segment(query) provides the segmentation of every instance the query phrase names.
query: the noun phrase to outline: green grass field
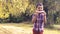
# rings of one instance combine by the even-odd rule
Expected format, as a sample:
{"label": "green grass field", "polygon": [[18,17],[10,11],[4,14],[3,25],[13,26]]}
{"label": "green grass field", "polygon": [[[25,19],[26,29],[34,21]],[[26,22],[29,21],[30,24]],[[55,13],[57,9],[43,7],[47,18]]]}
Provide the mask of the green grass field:
{"label": "green grass field", "polygon": [[[30,25],[27,21],[27,23],[6,23],[2,24],[4,23],[0,24],[1,27],[1,25],[4,26],[10,26],[21,27],[26,31],[31,32],[28,34],[32,34],[33,23],[32,25],[30,22]],[[51,29],[45,28],[44,30],[44,34],[60,34],[60,30],[55,29],[57,30],[54,29]],[[58,27],[57,25],[56,27]],[[54,24],[54,26],[55,26],[55,25]],[[59,24],[59,26],[60,26],[60,25]],[[20,34],[20,33],[19,32],[19,34]]]}

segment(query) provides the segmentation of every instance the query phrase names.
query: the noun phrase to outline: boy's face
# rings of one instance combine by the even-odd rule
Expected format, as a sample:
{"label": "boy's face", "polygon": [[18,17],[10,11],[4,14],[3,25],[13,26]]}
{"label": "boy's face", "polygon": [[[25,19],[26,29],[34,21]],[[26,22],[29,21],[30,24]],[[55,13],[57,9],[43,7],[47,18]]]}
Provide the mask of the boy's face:
{"label": "boy's face", "polygon": [[39,11],[43,10],[43,6],[38,6],[37,9]]}

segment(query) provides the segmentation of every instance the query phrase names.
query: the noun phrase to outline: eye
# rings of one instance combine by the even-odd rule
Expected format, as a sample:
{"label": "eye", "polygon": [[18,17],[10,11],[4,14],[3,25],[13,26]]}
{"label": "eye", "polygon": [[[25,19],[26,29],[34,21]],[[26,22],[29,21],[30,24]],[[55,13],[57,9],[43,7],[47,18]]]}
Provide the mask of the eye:
{"label": "eye", "polygon": [[38,9],[42,9],[42,7],[38,7]]}
{"label": "eye", "polygon": [[40,7],[37,8],[40,9]]}
{"label": "eye", "polygon": [[42,9],[42,8],[41,7],[41,9]]}

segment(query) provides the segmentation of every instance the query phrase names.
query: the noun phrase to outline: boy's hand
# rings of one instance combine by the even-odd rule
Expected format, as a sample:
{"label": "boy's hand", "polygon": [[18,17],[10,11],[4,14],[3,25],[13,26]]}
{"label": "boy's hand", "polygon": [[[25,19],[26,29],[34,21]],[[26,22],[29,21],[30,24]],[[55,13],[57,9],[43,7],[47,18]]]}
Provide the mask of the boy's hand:
{"label": "boy's hand", "polygon": [[36,11],[36,13],[43,13],[41,12],[45,13],[45,11]]}

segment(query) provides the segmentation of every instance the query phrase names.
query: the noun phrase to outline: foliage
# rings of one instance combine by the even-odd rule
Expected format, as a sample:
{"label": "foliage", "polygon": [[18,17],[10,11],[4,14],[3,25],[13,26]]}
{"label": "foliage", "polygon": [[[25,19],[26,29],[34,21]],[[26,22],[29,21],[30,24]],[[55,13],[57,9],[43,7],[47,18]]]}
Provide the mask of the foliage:
{"label": "foliage", "polygon": [[[44,5],[44,10],[45,10],[47,14],[47,18],[48,22],[49,22],[53,23],[51,22],[55,23],[59,23],[60,19],[60,15],[59,17],[60,13],[60,6],[59,8],[60,4],[59,0],[0,0],[0,21],[2,18],[2,21],[6,21],[4,20],[11,21],[18,21],[16,22],[27,20],[31,20],[31,17],[34,12],[36,8],[35,7],[38,2],[42,2]],[[10,15],[11,13],[11,17]]]}

